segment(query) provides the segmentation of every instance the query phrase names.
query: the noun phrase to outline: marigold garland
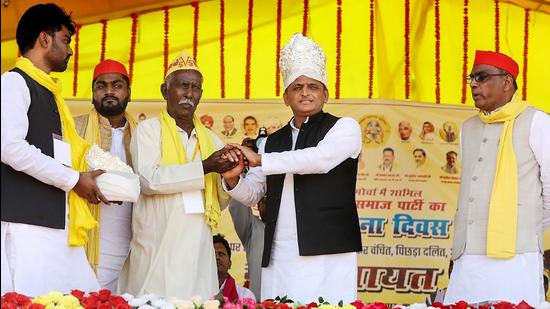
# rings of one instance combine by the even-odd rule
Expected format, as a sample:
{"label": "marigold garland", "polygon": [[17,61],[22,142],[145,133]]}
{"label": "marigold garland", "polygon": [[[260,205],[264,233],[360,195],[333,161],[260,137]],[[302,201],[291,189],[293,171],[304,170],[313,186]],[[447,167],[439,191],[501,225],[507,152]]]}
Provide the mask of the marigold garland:
{"label": "marigold garland", "polygon": [[129,57],[129,79],[130,83],[132,82],[133,74],[133,68],[135,60],[135,56],[136,38],[138,19],[139,15],[136,13],[132,13],[134,14],[131,14],[132,21],[131,34],[131,43]]}
{"label": "marigold garland", "polygon": [[498,52],[499,52],[500,40],[499,27],[500,29],[500,15],[499,4],[499,0],[494,0],[495,6],[495,51]]}
{"label": "marigold garland", "polygon": [[469,2],[468,0],[464,0],[464,4],[463,33],[463,62],[462,79],[462,83],[461,104],[465,104],[466,100],[467,84],[467,80],[466,78],[468,70],[468,27],[469,23],[468,16],[468,8]]}
{"label": "marigold garland", "polygon": [[308,27],[309,11],[309,0],[303,0],[303,17],[302,30],[302,34],[303,36],[307,36]]}
{"label": "marigold garland", "polygon": [[341,68],[341,44],[342,22],[342,0],[337,0],[337,18],[336,41],[336,70],[335,93],[335,98],[338,99],[340,98],[340,90]]}
{"label": "marigold garland", "polygon": [[276,32],[276,68],[275,93],[277,97],[280,96],[280,90],[281,92],[280,85],[280,67],[279,62],[280,58],[281,40],[281,31],[282,9],[282,0],[277,0],[277,5]]}
{"label": "marigold garland", "polygon": [[440,102],[440,13],[439,0],[435,0],[434,3],[435,27],[435,87],[435,95],[436,103],[439,104]]}
{"label": "marigold garland", "polygon": [[225,66],[224,49],[225,31],[224,26],[225,28],[225,20],[224,15],[225,7],[224,0],[220,0],[220,31],[219,35],[220,45],[220,89],[221,93],[220,94],[221,98],[225,98]]}
{"label": "marigold garland", "polygon": [[404,70],[405,80],[405,98],[409,100],[410,94],[410,0],[405,0],[405,31],[404,35],[405,43],[405,66]]}
{"label": "marigold garland", "polygon": [[102,25],[101,50],[100,59],[100,61],[103,61],[105,58],[106,47],[107,29],[107,20],[105,19],[103,19],[100,21]]}
{"label": "marigold garland", "polygon": [[78,67],[79,61],[79,33],[82,26],[83,25],[77,24],[75,28],[75,41],[74,56],[74,60],[73,73],[74,71],[73,78],[73,96],[77,96],[78,79],[78,75],[79,65]]}
{"label": "marigold garland", "polygon": [[253,17],[253,6],[254,2],[253,0],[249,0],[248,5],[248,16],[247,39],[246,61],[245,76],[245,99],[250,99],[250,91],[251,69],[251,59],[252,37],[252,31],[253,23],[252,25]]}
{"label": "marigold garland", "polygon": [[193,42],[193,58],[197,63],[198,45],[198,31],[199,23],[198,25],[199,19],[199,2],[194,2],[191,4],[194,9],[194,21]]}
{"label": "marigold garland", "polygon": [[522,96],[522,100],[527,100],[527,80],[528,58],[528,50],[529,28],[529,15],[530,9],[526,8],[525,10],[524,27],[524,40],[523,63],[523,70],[522,74],[523,74]]}
{"label": "marigold garland", "polygon": [[164,70],[163,79],[166,74],[168,66],[169,45],[169,10],[168,6],[163,8],[164,12],[164,40],[163,61],[163,66]]}
{"label": "marigold garland", "polygon": [[369,77],[368,98],[372,98],[373,94],[373,82],[374,60],[374,15],[374,6],[375,4],[374,0],[370,0],[370,15],[369,38]]}

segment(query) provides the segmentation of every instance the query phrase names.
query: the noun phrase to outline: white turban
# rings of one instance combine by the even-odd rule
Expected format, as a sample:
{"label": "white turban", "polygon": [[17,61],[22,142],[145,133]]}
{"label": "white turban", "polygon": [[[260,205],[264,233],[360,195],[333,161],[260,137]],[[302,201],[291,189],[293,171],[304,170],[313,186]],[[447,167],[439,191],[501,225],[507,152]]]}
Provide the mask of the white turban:
{"label": "white turban", "polygon": [[326,57],[321,47],[312,40],[297,33],[290,40],[283,48],[281,52],[279,63],[282,76],[284,89],[286,90],[289,85],[299,77],[303,75],[310,78],[317,80],[327,86],[326,63]]}

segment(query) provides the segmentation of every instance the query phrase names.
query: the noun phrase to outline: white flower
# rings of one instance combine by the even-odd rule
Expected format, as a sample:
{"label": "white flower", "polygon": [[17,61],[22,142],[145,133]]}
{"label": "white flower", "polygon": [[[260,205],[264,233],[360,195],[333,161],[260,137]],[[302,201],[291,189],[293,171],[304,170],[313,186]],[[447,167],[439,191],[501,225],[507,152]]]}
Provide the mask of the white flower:
{"label": "white flower", "polygon": [[202,297],[198,295],[194,295],[196,296],[192,296],[191,300],[196,306],[200,306],[202,303]]}
{"label": "white flower", "polygon": [[416,304],[412,304],[407,308],[412,309],[426,309],[428,305],[420,303],[414,303]]}
{"label": "white flower", "polygon": [[140,297],[148,301],[152,301],[157,299],[160,297],[153,293],[147,293],[149,294],[145,294]]}
{"label": "white flower", "polygon": [[163,309],[176,309],[176,308],[173,304],[166,302],[161,306],[158,308]]}
{"label": "white flower", "polygon": [[129,302],[129,301],[134,299],[134,296],[133,295],[128,293],[123,293],[125,294],[119,295],[123,298],[124,298],[125,301]]}
{"label": "white flower", "polygon": [[221,303],[217,300],[208,300],[203,303],[204,309],[215,309],[219,308],[220,304]]}
{"label": "white flower", "polygon": [[544,302],[542,303],[538,306],[535,307],[538,309],[550,309],[550,303],[548,302]]}
{"label": "white flower", "polygon": [[170,298],[169,301],[172,304],[178,309],[194,309],[195,307],[193,303],[191,301],[178,299],[176,298]]}
{"label": "white flower", "polygon": [[100,169],[107,171],[121,171],[129,173],[133,173],[132,168],[130,167],[117,157],[112,156],[111,154],[102,150],[101,148],[94,144],[90,148],[86,156],[87,161],[89,166],[91,170]]}
{"label": "white flower", "polygon": [[146,305],[142,305],[137,308],[139,309],[156,309],[156,308],[150,305],[144,304]]}
{"label": "white flower", "polygon": [[151,305],[157,308],[161,308],[164,305],[168,303],[162,298],[156,298],[158,299],[151,300]]}
{"label": "white flower", "polygon": [[133,307],[138,307],[146,304],[148,300],[140,297],[136,298],[131,299],[133,300],[128,301],[128,304]]}

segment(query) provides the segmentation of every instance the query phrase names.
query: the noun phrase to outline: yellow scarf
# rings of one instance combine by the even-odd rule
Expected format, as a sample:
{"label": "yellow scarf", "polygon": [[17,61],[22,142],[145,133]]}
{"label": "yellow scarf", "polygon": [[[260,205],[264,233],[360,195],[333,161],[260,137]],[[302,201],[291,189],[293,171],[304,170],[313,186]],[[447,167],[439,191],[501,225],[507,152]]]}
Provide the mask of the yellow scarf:
{"label": "yellow scarf", "polygon": [[516,93],[511,101],[505,105],[499,110],[488,115],[480,111],[479,116],[484,123],[494,123],[503,122],[503,126],[500,139],[497,157],[496,169],[490,202],[487,232],[487,256],[495,258],[510,258],[516,255],[517,212],[518,194],[518,178],[517,161],[513,146],[513,128],[515,120],[519,114],[527,108],[527,104],[520,101]]}
{"label": "yellow scarf", "polygon": [[[163,110],[158,117],[161,124],[161,143],[162,165],[179,164],[184,164],[188,162],[186,151],[180,137],[175,120],[168,114],[167,110]],[[218,174],[214,173],[209,173],[205,175],[205,215],[207,224],[212,228],[216,228],[219,223],[221,215],[220,205],[218,197]],[[196,115],[194,115],[193,122],[197,136],[202,158],[203,160],[209,157],[216,149],[216,145],[209,131],[200,121]]]}
{"label": "yellow scarf", "polygon": [[[88,121],[84,136],[84,139],[90,144],[102,145],[100,135],[99,115],[94,107],[92,108],[88,116]],[[99,226],[95,229],[88,230],[88,241],[86,244],[85,249],[88,260],[94,270],[96,272],[99,258]],[[92,215],[98,223],[100,219],[100,204],[89,204],[90,210]],[[131,135],[135,131],[136,122],[134,119],[129,113],[125,113],[125,118],[127,119]]]}
{"label": "yellow scarf", "polygon": [[[23,57],[19,57],[16,61],[15,67],[19,68],[34,80],[53,94],[60,116],[62,127],[62,132],[64,140],[70,144],[71,150],[72,168],[80,173],[88,170],[87,162],[85,156],[90,146],[88,143],[79,136],[75,128],[75,124],[70,111],[62,96],[61,86],[59,81],[34,66],[31,61]],[[97,222],[90,213],[87,201],[79,196],[71,190],[68,197],[69,211],[69,233],[68,242],[69,246],[81,246],[85,244],[88,238],[87,230],[97,227]]]}

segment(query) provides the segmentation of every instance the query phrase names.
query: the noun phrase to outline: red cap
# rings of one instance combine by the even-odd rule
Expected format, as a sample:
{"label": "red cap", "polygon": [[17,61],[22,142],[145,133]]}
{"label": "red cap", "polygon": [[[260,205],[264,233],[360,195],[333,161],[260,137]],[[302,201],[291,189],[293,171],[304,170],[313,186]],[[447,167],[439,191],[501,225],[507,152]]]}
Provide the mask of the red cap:
{"label": "red cap", "polygon": [[490,65],[501,69],[511,74],[515,78],[517,78],[519,71],[519,67],[516,61],[504,54],[496,52],[488,51],[483,51],[477,50],[475,56],[474,65],[483,64]]}
{"label": "red cap", "polygon": [[107,60],[102,61],[98,64],[96,66],[94,70],[93,80],[94,80],[99,76],[108,73],[119,73],[127,77],[128,77],[128,74],[126,69],[124,65],[119,62],[109,59],[105,59]]}

